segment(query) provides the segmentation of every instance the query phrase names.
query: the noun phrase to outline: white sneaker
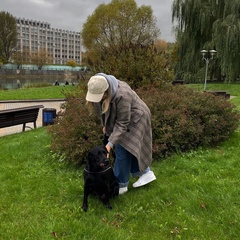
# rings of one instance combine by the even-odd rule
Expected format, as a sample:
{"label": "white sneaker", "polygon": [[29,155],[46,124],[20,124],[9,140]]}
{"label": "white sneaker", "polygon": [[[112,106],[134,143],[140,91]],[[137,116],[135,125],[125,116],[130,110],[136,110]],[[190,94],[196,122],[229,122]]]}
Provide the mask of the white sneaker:
{"label": "white sneaker", "polygon": [[120,188],[119,189],[119,195],[121,195],[127,192],[128,191],[128,187],[122,187]]}
{"label": "white sneaker", "polygon": [[133,185],[134,188],[140,187],[145,185],[157,179],[156,178],[156,177],[152,171],[148,171],[148,172],[142,175]]}

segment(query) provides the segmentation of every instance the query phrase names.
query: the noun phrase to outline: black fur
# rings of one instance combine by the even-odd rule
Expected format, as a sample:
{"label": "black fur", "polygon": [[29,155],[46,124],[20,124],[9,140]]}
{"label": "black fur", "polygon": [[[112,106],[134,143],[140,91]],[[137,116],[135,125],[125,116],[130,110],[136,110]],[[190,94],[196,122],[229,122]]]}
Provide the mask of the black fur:
{"label": "black fur", "polygon": [[108,209],[112,209],[109,200],[110,198],[119,195],[119,185],[116,180],[114,175],[113,170],[110,164],[109,159],[107,159],[107,150],[105,146],[96,146],[90,150],[87,157],[87,161],[86,166],[84,170],[84,195],[82,209],[87,212],[88,208],[88,196],[92,193],[98,196],[99,198],[104,204]]}

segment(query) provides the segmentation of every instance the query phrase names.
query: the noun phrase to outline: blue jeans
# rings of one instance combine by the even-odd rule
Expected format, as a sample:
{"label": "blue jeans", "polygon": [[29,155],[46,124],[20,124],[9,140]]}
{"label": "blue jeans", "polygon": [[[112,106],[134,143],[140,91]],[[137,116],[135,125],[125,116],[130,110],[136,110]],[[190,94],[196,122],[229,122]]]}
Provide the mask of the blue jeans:
{"label": "blue jeans", "polygon": [[128,186],[130,176],[130,172],[131,173],[133,177],[141,176],[143,174],[149,171],[150,170],[149,166],[144,172],[140,172],[138,163],[137,158],[120,145],[116,143],[115,147],[115,151],[116,157],[114,165],[114,174],[119,184],[119,187],[124,187]]}

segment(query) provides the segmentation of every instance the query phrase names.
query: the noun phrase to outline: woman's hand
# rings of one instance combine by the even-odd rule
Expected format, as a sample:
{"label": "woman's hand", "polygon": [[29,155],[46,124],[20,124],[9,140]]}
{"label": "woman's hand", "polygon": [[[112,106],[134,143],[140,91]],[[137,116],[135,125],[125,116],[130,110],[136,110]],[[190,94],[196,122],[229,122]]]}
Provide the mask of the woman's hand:
{"label": "woman's hand", "polygon": [[108,159],[110,154],[111,148],[109,145],[106,145],[106,148],[108,152],[107,155],[107,157]]}

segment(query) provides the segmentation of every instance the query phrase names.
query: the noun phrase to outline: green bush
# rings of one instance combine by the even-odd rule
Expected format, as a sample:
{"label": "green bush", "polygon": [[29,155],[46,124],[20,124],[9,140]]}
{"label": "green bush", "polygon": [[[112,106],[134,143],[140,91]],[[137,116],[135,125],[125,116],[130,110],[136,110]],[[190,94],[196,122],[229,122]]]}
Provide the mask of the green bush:
{"label": "green bush", "polygon": [[[222,97],[215,96],[209,93],[203,93],[194,91],[183,86],[148,87],[137,89],[138,94],[148,105],[152,113],[153,147],[153,154],[154,158],[162,158],[173,152],[180,151],[185,151],[196,148],[200,146],[213,146],[222,141],[228,138],[229,135],[234,132],[239,125],[240,115],[229,101]],[[100,123],[97,117],[93,112],[90,116],[85,103],[86,87],[80,87],[74,93],[68,94],[66,103],[64,106],[64,112],[63,116],[58,118],[57,123],[48,129],[52,137],[52,141],[51,145],[53,151],[63,156],[68,160],[76,164],[83,163],[88,150],[95,145],[101,144],[102,130]]]}
{"label": "green bush", "polygon": [[101,144],[102,130],[100,123],[94,111],[90,114],[86,105],[85,97],[86,93],[85,89],[80,89],[76,87],[76,91],[71,93],[65,92],[67,100],[65,104],[63,104],[61,112],[56,120],[56,124],[49,126],[48,131],[51,136],[51,148],[57,155],[59,157],[75,164],[81,164],[84,162],[86,154],[89,149],[95,145]]}
{"label": "green bush", "polygon": [[226,99],[224,97],[216,96],[210,93],[197,92],[184,86],[166,86],[168,87],[156,88],[140,89],[138,93],[150,107],[152,114],[153,142],[153,150],[154,156],[162,157],[169,153],[179,151],[185,151],[196,148],[200,146],[213,146],[222,141],[226,140],[230,134],[234,132],[239,125],[239,121],[240,117],[239,112],[235,111],[235,106]]}

